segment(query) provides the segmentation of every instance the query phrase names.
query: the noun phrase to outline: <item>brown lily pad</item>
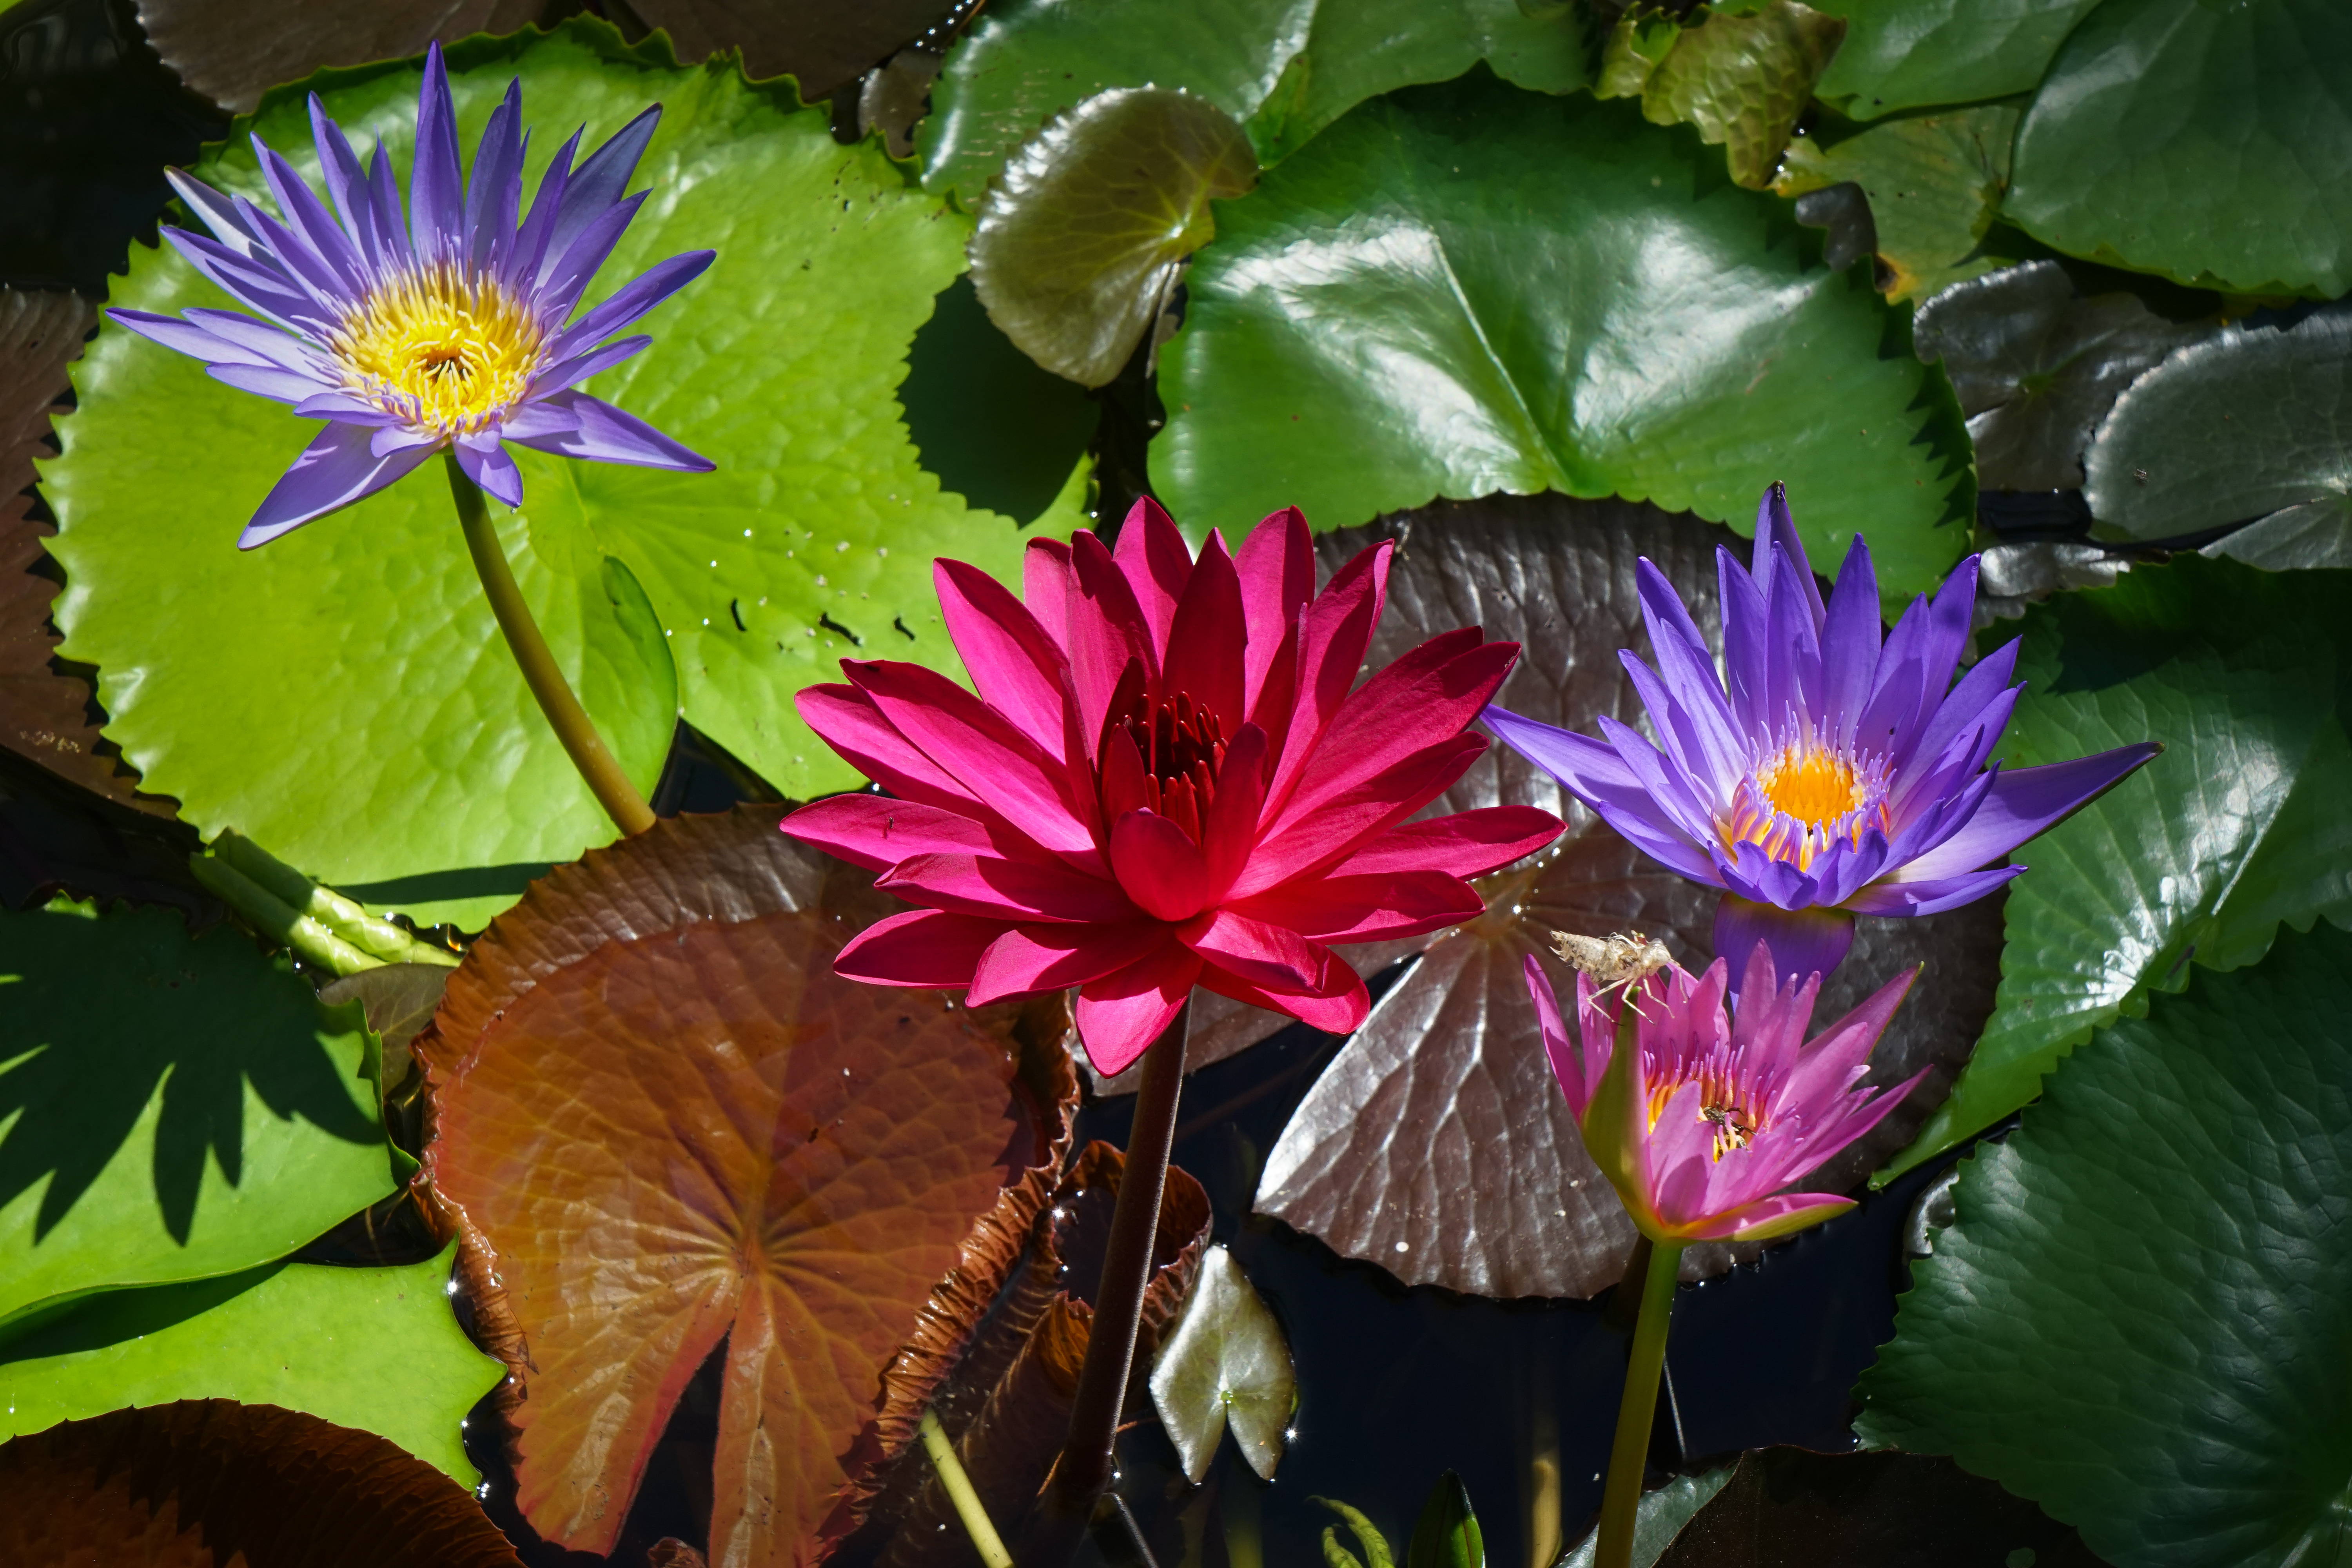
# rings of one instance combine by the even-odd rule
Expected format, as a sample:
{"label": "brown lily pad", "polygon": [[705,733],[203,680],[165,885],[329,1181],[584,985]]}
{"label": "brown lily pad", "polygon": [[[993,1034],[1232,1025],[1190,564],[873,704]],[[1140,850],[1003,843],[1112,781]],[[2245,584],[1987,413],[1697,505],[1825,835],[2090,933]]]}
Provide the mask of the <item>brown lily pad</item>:
{"label": "brown lily pad", "polygon": [[[1707,961],[1717,894],[1647,861],[1518,754],[1498,745],[1430,809],[1441,813],[1509,803],[1539,805],[1570,820],[1570,832],[1541,857],[1483,879],[1487,914],[1435,938],[1309,1090],[1268,1157],[1255,1205],[1349,1257],[1380,1264],[1402,1280],[1493,1297],[1589,1297],[1618,1280],[1636,1233],[1615,1194],[1590,1160],[1546,1058],[1520,969],[1526,954],[1539,952],[1563,994],[1573,978],[1548,952],[1552,930],[1598,934],[1631,927],[1662,938],[1683,963]],[[1709,640],[1717,640],[1715,546],[1748,551],[1729,531],[1640,504],[1544,496],[1442,504],[1332,536],[1326,548],[1348,552],[1382,536],[1401,540],[1385,616],[1369,658],[1377,665],[1435,626],[1476,625],[1527,649],[1496,700],[1516,711],[1590,731],[1601,712],[1638,725],[1641,705],[1615,654],[1644,647],[1633,567],[1645,555],[1676,585]],[[1999,900],[1923,920],[1863,921],[1853,953],[1823,989],[1816,1024],[1836,1019],[1904,966],[1930,963],[1874,1057],[1871,1082],[1895,1081],[1932,1063],[1937,1068],[1892,1115],[1816,1178],[1821,1190],[1844,1191],[1906,1143],[1943,1096],[1992,1009],[2002,929]],[[1684,1279],[1710,1277],[1759,1249],[1695,1246],[1685,1254]]]}
{"label": "brown lily pad", "polygon": [[252,113],[267,88],[303,80],[322,68],[417,55],[436,39],[446,44],[477,33],[510,34],[539,19],[546,8],[537,0],[375,0],[365,5],[257,0],[141,0],[137,13],[149,40],[163,61],[188,87],[236,113]]}
{"label": "brown lily pad", "polygon": [[100,736],[89,715],[89,683],[57,668],[51,656],[59,639],[49,624],[49,607],[61,584],[37,569],[54,528],[31,514],[36,459],[47,454],[52,416],[70,392],[68,366],[79,356],[96,309],[76,294],[0,289],[0,744],[98,795],[158,815],[171,816],[171,803],[135,795],[136,778],[97,750]]}
{"label": "brown lily pad", "polygon": [[651,1451],[689,1378],[724,1337],[727,1348],[713,1483],[711,1558],[751,1568],[817,1559],[857,1523],[869,1472],[908,1445],[933,1387],[1013,1268],[1066,1148],[1076,1092],[1059,1009],[966,1009],[943,994],[886,990],[837,979],[830,965],[843,942],[891,907],[864,874],[802,847],[775,831],[781,806],[746,806],[726,816],[672,819],[543,879],[476,944],[416,1049],[435,1086],[436,1135],[424,1173],[468,1239],[469,1281],[520,1388],[510,1408],[520,1507],[541,1536],[574,1550],[610,1550]]}
{"label": "brown lily pad", "polygon": [[462,1486],[383,1437],[275,1406],[202,1399],[113,1412],[0,1444],[0,1560],[14,1568],[520,1568],[513,1550]]}
{"label": "brown lily pad", "polygon": [[979,7],[953,0],[866,0],[848,5],[819,0],[631,0],[631,8],[648,26],[667,31],[680,61],[693,62],[729,47],[740,48],[746,75],[756,79],[788,74],[794,76],[803,102],[818,102],[917,39],[936,35],[944,42],[958,16]]}

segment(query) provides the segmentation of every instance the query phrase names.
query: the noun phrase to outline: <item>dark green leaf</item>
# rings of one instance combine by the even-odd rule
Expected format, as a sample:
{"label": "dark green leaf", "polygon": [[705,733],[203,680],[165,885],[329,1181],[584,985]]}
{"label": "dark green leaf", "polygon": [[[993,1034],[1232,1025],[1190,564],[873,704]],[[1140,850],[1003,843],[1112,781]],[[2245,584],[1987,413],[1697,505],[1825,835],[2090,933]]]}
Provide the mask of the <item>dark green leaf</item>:
{"label": "dark green leaf", "polygon": [[[1980,483],[1990,489],[2065,489],[2082,487],[2084,447],[2120,393],[2170,353],[2212,334],[2215,322],[2177,324],[2153,313],[2133,294],[2119,292],[2080,298],[2065,269],[2055,261],[2039,259],[1947,289],[1920,306],[1913,329],[1919,356],[1941,362],[1969,417]],[[1903,121],[1871,135],[1892,133]]]}
{"label": "dark green leaf", "polygon": [[2071,30],[2101,0],[1823,0],[1822,9],[1848,18],[1848,38],[1819,86],[1819,95],[1858,121],[1910,109],[1973,102],[2017,94],[2034,88]]}
{"label": "dark green leaf", "polygon": [[1174,89],[1113,89],[1090,98],[1051,124],[1011,162],[982,204],[971,247],[973,285],[997,327],[1040,364],[1086,386],[1101,386],[1115,378],[1157,319],[1185,259],[1215,234],[1208,203],[1245,194],[1256,181],[1256,163],[1239,124],[1210,101]]}
{"label": "dark green leaf", "polygon": [[2102,1556],[2147,1568],[2271,1568],[2345,1563],[2352,1444],[2342,1392],[2352,1385],[2352,1252],[2342,1244],[2352,1174],[2352,936],[2326,927],[2281,938],[2266,963],[2232,974],[2200,974],[2186,996],[2159,998],[2145,1019],[2121,1022],[2074,1055],[2017,1134],[1961,1165],[1955,1226],[1942,1233],[1898,1311],[1896,1337],[1863,1381],[1864,1441],[1951,1456],[2075,1525]]}
{"label": "dark green leaf", "polygon": [[1474,79],[1394,94],[1360,110],[1218,214],[1220,242],[1195,260],[1184,328],[1162,353],[1161,392],[1171,421],[1151,449],[1154,481],[1187,526],[1239,528],[1282,503],[1297,503],[1319,529],[1349,525],[1433,499],[1555,489],[1582,496],[1622,495],[1746,528],[1768,483],[1783,479],[1815,559],[1837,560],[1853,531],[1867,530],[1883,586],[1896,600],[1933,584],[1958,556],[1973,496],[1960,416],[1940,375],[1906,352],[1903,325],[1862,276],[1822,268],[1783,201],[1732,186],[1693,132],[1649,127],[1630,104],[1549,100]]}
{"label": "dark green leaf", "polygon": [[[1733,179],[1757,189],[1767,186],[1819,77],[1837,50],[1845,30],[1844,22],[1792,0],[1774,0],[1748,15],[1709,15],[1700,26],[1683,30],[1643,83],[1643,115],[1657,124],[1691,123],[1709,144],[1724,144]],[[1630,14],[1619,26],[1639,28],[1641,23]]]}
{"label": "dark green leaf", "polygon": [[1894,300],[1919,299],[2001,264],[1981,248],[2007,184],[2011,141],[2021,111],[2014,106],[1998,104],[1888,121],[1828,146],[1804,136],[1792,142],[1773,189],[1790,197],[1850,181],[1861,186],[1870,204],[1877,253],[1893,276],[1886,293]]}
{"label": "dark green leaf", "polygon": [[2332,636],[2352,622],[2352,573],[2263,574],[2234,563],[2187,559],[2135,569],[2111,588],[2063,595],[2027,612],[2017,674],[2030,683],[2005,742],[2011,766],[2053,763],[2137,741],[2161,741],[2168,750],[2099,800],[2022,848],[2016,858],[2032,868],[2011,887],[1997,1007],[1951,1096],[1885,1174],[1906,1169],[2027,1104],[2064,1053],[2120,1016],[2144,1015],[2149,992],[2180,990],[2196,965],[2226,971],[2261,959],[2283,921],[2305,930],[2318,915],[2352,922],[2352,743],[2347,743],[2341,691],[2352,663]]}
{"label": "dark green leaf", "polygon": [[[1679,1476],[1643,1494],[1639,1500],[1631,1563],[1632,1568],[1651,1568],[1685,1528],[1733,1476],[1734,1467],[1727,1465],[1694,1476]],[[1596,1529],[1565,1557],[1558,1568],[1593,1568],[1598,1543]]]}
{"label": "dark green leaf", "polygon": [[990,177],[1053,116],[1108,88],[1157,85],[1199,96],[1247,125],[1260,158],[1270,163],[1294,151],[1357,104],[1404,85],[1449,79],[1483,59],[1502,78],[1536,90],[1563,94],[1585,84],[1584,42],[1578,11],[1559,7],[1534,16],[1516,0],[1090,0],[1083,5],[1011,0],[991,6],[950,58],[934,95],[934,112],[919,132],[928,190],[954,190],[967,207],[977,203]]}
{"label": "dark green leaf", "polygon": [[2088,453],[2086,497],[2098,521],[2136,540],[2169,538],[2252,518],[2262,521],[2215,543],[2214,552],[2270,566],[2352,566],[2352,308],[2319,311],[2289,329],[2238,330],[2183,349],[2137,382],[2115,405]]}
{"label": "dark green leaf", "polygon": [[1271,1481],[1286,1443],[1286,1429],[1297,1405],[1297,1384],[1291,1356],[1278,1323],[1228,1250],[1215,1246],[1204,1251],[1193,1288],[1159,1351],[1149,1382],[1153,1401],[1189,1479],[1197,1484],[1205,1479],[1223,1432],[1229,1424],[1242,1455],[1259,1477]]}
{"label": "dark green leaf", "polygon": [[176,912],[59,903],[41,910],[0,912],[0,1323],[89,1290],[220,1276],[280,1257],[394,1189],[357,1008],[326,1008],[284,959],[265,959],[249,939],[226,927],[194,940]]}
{"label": "dark green leaf", "polygon": [[2341,295],[2352,282],[2352,9],[2334,0],[2105,0],[2067,39],[2018,132],[2008,217],[2059,250],[2237,292]]}
{"label": "dark green leaf", "polygon": [[1434,1486],[1417,1522],[1408,1549],[1407,1568],[1485,1568],[1486,1559],[1482,1534],[1465,1486],[1455,1473],[1448,1469]]}

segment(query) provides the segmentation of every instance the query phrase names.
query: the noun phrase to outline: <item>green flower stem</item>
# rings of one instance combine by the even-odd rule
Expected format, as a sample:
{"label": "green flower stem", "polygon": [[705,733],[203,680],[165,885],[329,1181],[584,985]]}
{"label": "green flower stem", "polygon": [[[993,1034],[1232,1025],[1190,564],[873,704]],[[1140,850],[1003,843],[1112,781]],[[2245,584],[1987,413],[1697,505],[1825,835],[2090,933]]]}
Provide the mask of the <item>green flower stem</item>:
{"label": "green flower stem", "polygon": [[1654,1240],[1633,1333],[1630,1362],[1608,1470],[1599,1528],[1595,1568],[1630,1568],[1639,1501],[1684,1243]]}
{"label": "green flower stem", "polygon": [[455,968],[460,962],[459,954],[421,940],[394,923],[373,917],[362,906],[316,883],[233,830],[224,831],[211,845],[212,854],[290,910],[312,921],[374,961],[360,967],[395,963],[425,963]]}
{"label": "green flower stem", "polygon": [[289,905],[224,858],[199,853],[189,856],[190,871],[204,887],[246,918],[254,928],[289,949],[302,960],[341,977],[381,966],[384,962],[355,947],[309,913]]}
{"label": "green flower stem", "polygon": [[997,1531],[934,1411],[925,1410],[919,1427],[922,1442],[936,1468],[940,1483],[987,1568],[1013,1568],[1013,1561]]}
{"label": "green flower stem", "polygon": [[1109,1482],[1118,1423],[1129,1380],[1181,1095],[1192,1004],[1189,998],[1168,1027],[1148,1048],[1099,1284],[1096,1292],[1087,1346],[1074,1394],[1069,1430],[1040,1510],[1039,1527],[1024,1544],[1024,1568],[1060,1568],[1068,1562]]}
{"label": "green flower stem", "polygon": [[478,487],[462,471],[453,452],[445,454],[447,474],[464,534],[484,591],[512,654],[542,711],[575,766],[606,813],[625,835],[635,836],[655,826],[655,815],[612,755],[558,667],[514,579]]}

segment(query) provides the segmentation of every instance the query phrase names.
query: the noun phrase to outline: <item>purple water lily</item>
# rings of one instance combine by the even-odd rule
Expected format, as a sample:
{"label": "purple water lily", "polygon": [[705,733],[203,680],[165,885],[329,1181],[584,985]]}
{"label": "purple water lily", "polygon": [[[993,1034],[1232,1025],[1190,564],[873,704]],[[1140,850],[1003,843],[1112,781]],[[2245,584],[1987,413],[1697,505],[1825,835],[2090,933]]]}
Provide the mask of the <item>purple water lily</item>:
{"label": "purple water lily", "polygon": [[406,216],[391,165],[380,144],[366,170],[314,94],[309,107],[332,212],[257,135],[253,143],[283,220],[173,170],[167,177],[215,238],[166,226],[163,234],[200,272],[264,318],[195,307],[178,317],[114,309],[111,319],[157,342],[205,362],[213,377],[330,422],[266,498],[238,541],[250,549],[392,484],[445,448],[471,480],[509,506],[520,504],[522,483],[507,442],[576,458],[701,472],[713,465],[659,431],[576,386],[647,346],[645,335],[607,342],[707,268],[715,253],[700,251],[667,259],[579,317],[569,319],[646,197],[623,195],[660,116],[648,109],[573,169],[581,132],[557,152],[526,217],[520,216],[525,152],[518,80],[489,119],[467,183],[460,170],[455,111],[439,46],[426,55]]}
{"label": "purple water lily", "polygon": [[1882,646],[1879,592],[1865,543],[1857,534],[1825,605],[1777,483],[1759,505],[1752,570],[1718,550],[1725,676],[1675,590],[1646,559],[1638,567],[1643,614],[1658,668],[1621,653],[1658,736],[1657,744],[1606,715],[1601,742],[1489,706],[1482,721],[1652,858],[1682,875],[1725,889],[1715,923],[1715,951],[1739,972],[1757,941],[1768,942],[1783,977],[1831,973],[1852,946],[1854,915],[1914,916],[1947,910],[1991,893],[2026,868],[1997,861],[2115,784],[2162,749],[2145,742],[2062,763],[2011,770],[1988,765],[2023,686],[2011,683],[2018,643],[2008,641],[1952,682],[1970,626],[1978,560],[1965,560],[1934,597],[1916,600]]}

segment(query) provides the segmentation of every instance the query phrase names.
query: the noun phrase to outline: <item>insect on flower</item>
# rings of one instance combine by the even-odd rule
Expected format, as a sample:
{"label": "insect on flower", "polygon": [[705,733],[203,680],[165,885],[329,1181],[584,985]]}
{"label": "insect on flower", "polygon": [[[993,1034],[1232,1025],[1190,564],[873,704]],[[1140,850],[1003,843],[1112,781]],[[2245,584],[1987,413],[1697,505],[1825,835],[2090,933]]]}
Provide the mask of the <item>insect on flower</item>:
{"label": "insect on flower", "polygon": [[110,318],[154,342],[204,361],[215,378],[329,423],[263,500],[237,542],[250,549],[391,485],[438,452],[451,450],[467,479],[510,507],[521,503],[521,479],[508,444],[591,460],[700,472],[713,465],[633,416],[578,389],[580,383],[634,356],[652,341],[644,335],[610,340],[709,266],[714,252],[691,252],[660,263],[574,320],[573,312],[646,197],[623,195],[655,129],[660,109],[648,109],[573,168],[580,132],[561,148],[522,216],[524,138],[519,80],[490,116],[467,183],[460,169],[455,110],[439,45],[428,50],[416,121],[416,148],[405,213],[392,165],[380,143],[366,169],[314,93],[309,110],[332,211],[257,135],[253,143],[279,216],[172,170],[166,177],[213,237],[166,226],[162,233],[197,270],[259,316],[198,306],[176,317],[120,308]]}

